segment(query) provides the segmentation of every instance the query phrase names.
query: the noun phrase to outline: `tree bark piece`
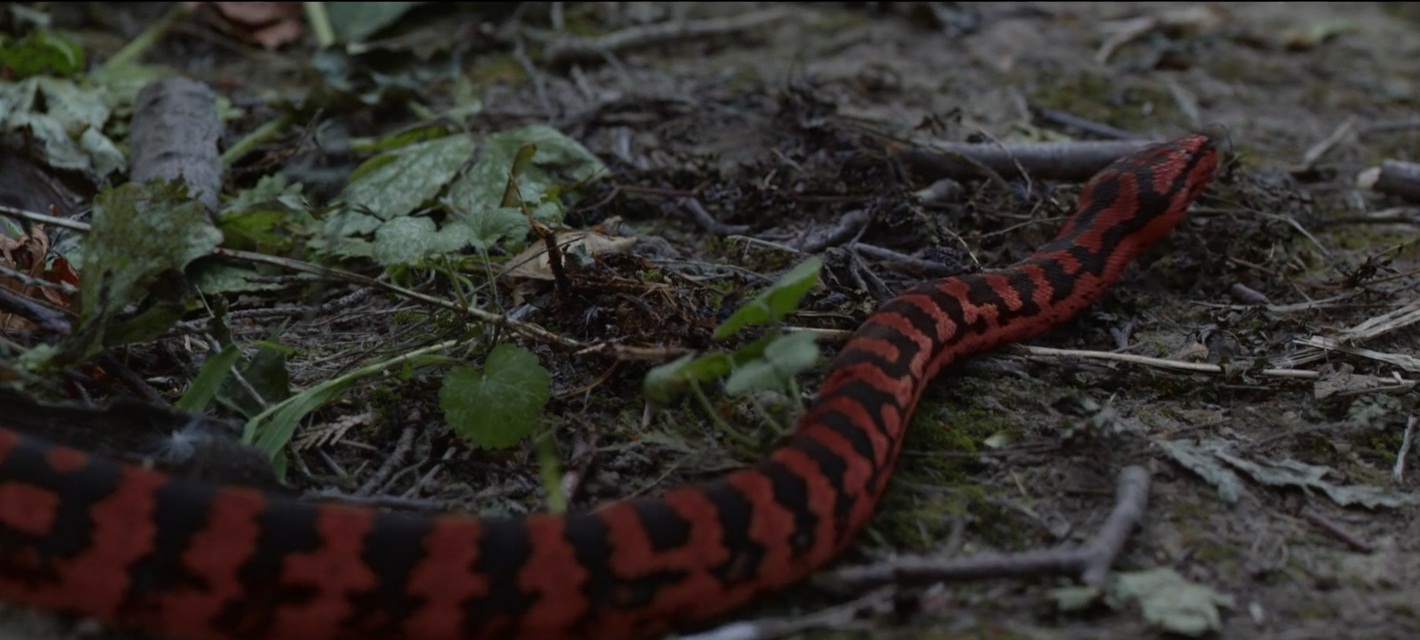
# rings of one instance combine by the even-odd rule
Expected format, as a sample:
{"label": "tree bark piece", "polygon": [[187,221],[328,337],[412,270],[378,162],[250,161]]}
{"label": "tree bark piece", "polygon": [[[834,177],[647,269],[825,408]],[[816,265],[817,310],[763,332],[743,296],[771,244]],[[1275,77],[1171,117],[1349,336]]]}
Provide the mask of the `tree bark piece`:
{"label": "tree bark piece", "polygon": [[153,178],[185,180],[192,197],[200,201],[212,212],[218,211],[222,169],[218,152],[219,123],[215,105],[215,94],[207,85],[185,78],[175,77],[155,81],[145,86],[138,96],[131,125],[130,178],[135,182],[145,182]]}

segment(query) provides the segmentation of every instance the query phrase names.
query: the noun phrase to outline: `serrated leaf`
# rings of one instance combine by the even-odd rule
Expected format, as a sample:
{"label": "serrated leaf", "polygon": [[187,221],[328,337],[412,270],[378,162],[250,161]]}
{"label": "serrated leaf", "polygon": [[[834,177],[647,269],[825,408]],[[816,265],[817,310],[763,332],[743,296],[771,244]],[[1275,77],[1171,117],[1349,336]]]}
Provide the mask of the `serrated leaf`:
{"label": "serrated leaf", "polygon": [[101,89],[82,88],[70,80],[48,77],[34,77],[18,83],[0,83],[0,126],[6,131],[27,130],[43,151],[45,162],[51,167],[81,171],[92,171],[102,176],[124,165],[123,154],[113,142],[103,135],[102,130],[111,113]]}
{"label": "serrated leaf", "polygon": [[819,351],[815,342],[815,333],[801,331],[773,338],[765,347],[761,357],[740,364],[727,379],[725,389],[728,394],[737,395],[760,390],[788,390],[793,376],[814,366],[818,359]]}
{"label": "serrated leaf", "polygon": [[550,376],[531,352],[513,345],[499,344],[491,351],[481,372],[471,367],[457,367],[446,376],[440,391],[440,405],[451,428],[462,438],[480,446],[506,449],[531,433],[550,396]]}
{"label": "serrated leaf", "polygon": [[715,339],[724,339],[733,335],[746,326],[777,322],[797,309],[799,304],[810,288],[818,282],[818,277],[822,262],[821,258],[815,256],[781,276],[774,284],[759,293],[751,301],[740,308],[717,329],[714,335]]}
{"label": "serrated leaf", "polygon": [[379,155],[357,170],[341,195],[344,200],[385,220],[411,213],[427,202],[432,201],[454,177],[458,170],[473,154],[475,147],[472,137],[462,134],[458,134],[417,143]]}
{"label": "serrated leaf", "polygon": [[1307,464],[1293,459],[1271,460],[1256,462],[1233,455],[1225,451],[1219,451],[1214,454],[1228,464],[1247,474],[1256,481],[1269,486],[1289,486],[1320,491],[1340,506],[1363,506],[1370,509],[1381,507],[1398,508],[1420,502],[1420,498],[1407,493],[1362,485],[1338,485],[1324,479],[1333,470],[1327,466]]}
{"label": "serrated leaf", "polygon": [[385,222],[376,232],[372,256],[384,266],[412,264],[428,256],[456,252],[469,244],[471,240],[469,227],[461,225],[447,225],[442,229],[436,229],[434,221],[426,217],[399,217]]}
{"label": "serrated leaf", "polygon": [[457,224],[466,228],[473,246],[485,249],[489,248],[506,239],[523,239],[531,229],[531,225],[527,218],[517,209],[506,207],[496,207],[473,214],[461,213],[456,216],[460,219]]}
{"label": "serrated leaf", "polygon": [[509,173],[520,150],[526,144],[536,145],[536,151],[531,163],[517,177],[521,201],[535,211],[535,217],[544,222],[560,221],[561,209],[550,196],[555,187],[564,184],[574,184],[588,180],[605,172],[605,165],[594,155],[577,142],[546,125],[529,125],[489,135],[484,141],[479,160],[462,176],[451,185],[449,199],[454,208],[472,216],[502,206]]}
{"label": "serrated leaf", "polygon": [[1159,440],[1154,443],[1176,462],[1194,473],[1207,482],[1215,486],[1221,498],[1229,504],[1236,504],[1246,492],[1241,478],[1218,459],[1215,454],[1228,446],[1226,442],[1219,440],[1206,441],[1196,445],[1188,442],[1173,440]]}

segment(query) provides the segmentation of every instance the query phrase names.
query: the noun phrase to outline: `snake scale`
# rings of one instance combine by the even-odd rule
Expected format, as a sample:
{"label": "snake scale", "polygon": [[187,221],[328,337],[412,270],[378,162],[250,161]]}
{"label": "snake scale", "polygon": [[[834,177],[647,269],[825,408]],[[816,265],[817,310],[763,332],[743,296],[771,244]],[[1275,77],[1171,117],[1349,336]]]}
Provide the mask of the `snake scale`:
{"label": "snake scale", "polygon": [[841,349],[816,396],[784,443],[760,463],[700,485],[672,489],[658,498],[613,502],[592,510],[499,519],[460,514],[414,515],[331,504],[308,504],[246,488],[206,485],[43,442],[0,425],[0,601],[100,619],[117,626],[194,639],[285,639],[636,638],[723,613],[802,578],[845,549],[872,514],[897,460],[909,418],[925,387],[945,366],[971,354],[1034,336],[1067,320],[1097,298],[1147,246],[1174,228],[1214,175],[1218,154],[1207,135],[1196,134],[1147,147],[1108,166],[1083,188],[1077,210],[1055,239],[1010,268],[930,281],[903,292],[869,316]]}

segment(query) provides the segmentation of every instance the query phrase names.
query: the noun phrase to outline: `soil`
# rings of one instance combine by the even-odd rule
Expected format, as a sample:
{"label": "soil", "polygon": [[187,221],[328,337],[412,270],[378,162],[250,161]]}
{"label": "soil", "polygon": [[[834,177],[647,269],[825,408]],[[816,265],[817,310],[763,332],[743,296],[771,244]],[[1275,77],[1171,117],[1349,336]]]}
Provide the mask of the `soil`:
{"label": "soil", "polygon": [[[890,292],[927,277],[1008,264],[1048,239],[1072,207],[1078,183],[975,180],[938,183],[904,169],[890,151],[935,140],[1036,142],[1099,137],[1107,129],[1061,122],[1055,113],[1158,139],[1207,127],[1229,146],[1225,171],[1182,227],[1158,245],[1088,312],[1032,344],[1218,365],[1219,373],[1178,371],[1157,364],[1007,350],[949,371],[919,408],[901,467],[878,515],[840,566],[879,562],[907,552],[956,557],[1084,544],[1110,515],[1121,468],[1141,465],[1153,479],[1147,511],[1114,568],[1122,576],[1168,568],[1182,580],[1161,592],[1164,603],[1197,597],[1206,635],[1222,638],[1405,638],[1420,635],[1420,533],[1414,472],[1395,477],[1415,421],[1413,308],[1420,271],[1414,241],[1420,209],[1358,187],[1357,175],[1384,160],[1420,157],[1420,12],[1389,4],[891,3],[795,5],[567,4],[567,24],[598,34],[764,12],[754,23],[713,35],[677,38],[569,62],[554,60],[545,42],[546,5],[458,19],[488,24],[460,64],[483,106],[470,128],[487,131],[530,122],[549,122],[609,163],[610,175],[569,208],[566,224],[583,229],[618,217],[637,248],[599,260],[578,276],[579,296],[554,302],[545,283],[504,292],[530,304],[525,320],[588,343],[671,349],[725,348],[709,334],[738,304],[806,255],[796,249],[850,215],[864,216],[848,237],[824,242],[825,276],[788,324],[823,329],[826,353]],[[519,339],[553,374],[554,399],[543,418],[567,468],[581,481],[573,504],[586,505],[714,476],[764,454],[798,405],[793,396],[764,394],[764,409],[716,395],[714,409],[743,428],[753,445],[735,444],[690,401],[643,420],[642,380],[652,362],[570,352]],[[833,637],[1162,638],[1160,615],[1122,592],[1079,611],[1062,611],[1057,590],[1078,581],[1044,576],[893,589],[886,605],[855,610]],[[460,320],[378,294],[328,316],[248,322],[235,331],[245,349],[279,329],[297,389],[461,329]],[[311,429],[344,424],[345,435],[301,450],[290,482],[308,496],[366,481],[412,423],[438,425],[437,373],[370,383],[320,414]],[[412,432],[410,472],[382,491],[416,507],[514,512],[545,508],[535,447],[473,451],[436,426]],[[300,91],[296,73],[263,73],[275,58],[297,68],[309,52],[241,55],[190,35],[153,55],[253,109],[223,135],[230,142],[258,126],[272,91]],[[232,167],[228,192],[283,170],[320,190],[322,175],[343,180],[356,161],[320,148],[301,129]],[[805,620],[846,600],[804,585],[732,618]],[[358,109],[323,118],[358,135],[385,135],[416,120],[407,110]],[[74,637],[93,627],[11,612],[6,638]],[[1303,341],[1339,335],[1354,349],[1321,351]],[[447,107],[452,94],[431,85],[419,97]],[[1391,330],[1357,338],[1354,329],[1373,319]],[[525,63],[511,52],[520,39],[536,54]],[[253,297],[239,308],[294,302]],[[1106,52],[1113,35],[1138,31]],[[431,35],[457,27],[428,21]],[[831,635],[811,625],[802,637]]]}

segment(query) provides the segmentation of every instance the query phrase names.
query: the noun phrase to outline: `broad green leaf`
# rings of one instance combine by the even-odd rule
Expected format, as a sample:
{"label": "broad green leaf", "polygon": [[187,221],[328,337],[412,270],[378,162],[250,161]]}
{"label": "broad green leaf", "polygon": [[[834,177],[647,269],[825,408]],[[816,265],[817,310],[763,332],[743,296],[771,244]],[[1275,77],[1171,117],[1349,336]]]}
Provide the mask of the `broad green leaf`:
{"label": "broad green leaf", "polygon": [[0,45],[0,70],[7,77],[19,80],[35,76],[70,76],[80,74],[84,69],[84,55],[81,47],[54,33],[46,30],[36,30],[17,41]]}
{"label": "broad green leaf", "polygon": [[517,209],[505,207],[499,207],[480,211],[475,214],[456,213],[460,220],[457,224],[467,228],[473,246],[485,249],[489,248],[506,239],[517,240],[523,239],[531,229],[531,225],[527,218]]}
{"label": "broad green leaf", "polygon": [[408,11],[424,3],[420,2],[326,2],[325,4],[331,26],[339,40],[343,42],[360,42],[384,28],[392,25]]}
{"label": "broad green leaf", "polygon": [[[521,148],[526,144],[537,145],[531,164],[518,177],[518,186],[522,201],[532,209],[549,198],[555,187],[587,181],[605,172],[605,165],[594,155],[577,142],[546,125],[529,125],[489,135],[483,142],[482,154],[472,168],[452,184],[450,192],[450,203],[457,209],[476,215],[501,206],[510,171]],[[561,208],[538,210],[539,219],[550,222],[560,218]],[[551,221],[543,216],[553,216]]]}
{"label": "broad green leaf", "polygon": [[643,383],[643,392],[651,402],[665,403],[672,396],[682,391],[691,382],[704,383],[722,380],[738,367],[762,357],[773,336],[764,336],[730,353],[718,352],[701,355],[689,354],[654,368],[648,373]]}
{"label": "broad green leaf", "polygon": [[[643,380],[643,393],[650,401],[663,404],[669,401],[672,396],[683,389],[686,381],[697,378],[691,371],[691,364],[697,360],[696,354],[688,353],[670,362],[656,366],[647,373]],[[714,354],[726,361],[725,371],[729,371],[728,356],[724,354]]]}
{"label": "broad green leaf", "polygon": [[229,378],[232,366],[236,363],[242,352],[235,346],[229,345],[218,352],[208,356],[185,394],[173,405],[178,410],[194,413],[203,411],[216,394],[223,381]]}
{"label": "broad green leaf", "polygon": [[24,131],[36,141],[43,153],[46,164],[56,168],[95,172],[102,177],[124,165],[123,153],[101,132],[111,113],[102,89],[82,88],[70,80],[47,77],[34,77],[18,83],[0,83],[0,127],[5,131]]}
{"label": "broad green leaf", "polygon": [[422,217],[398,217],[386,222],[376,231],[372,257],[385,266],[413,264],[430,255],[439,255],[453,253],[471,244],[471,233],[467,226],[459,225],[447,225],[442,229],[436,229],[433,219]]}
{"label": "broad green leaf", "polygon": [[550,396],[550,376],[531,352],[513,345],[499,344],[491,351],[481,372],[470,367],[457,367],[446,376],[440,392],[440,405],[451,428],[462,438],[478,445],[493,448],[508,448],[531,433]]}
{"label": "broad green leaf", "polygon": [[342,194],[344,200],[385,220],[411,213],[434,199],[455,176],[458,170],[473,154],[475,147],[473,140],[468,135],[456,134],[407,146],[379,155],[357,170]]}
{"label": "broad green leaf", "polygon": [[815,342],[815,333],[801,331],[775,337],[765,348],[761,357],[739,365],[726,381],[726,393],[737,395],[759,390],[788,390],[792,379],[795,375],[814,366],[819,356],[819,351]]}
{"label": "broad green leaf", "polygon": [[733,335],[748,325],[757,325],[777,322],[790,313],[796,310],[803,297],[817,281],[822,262],[821,258],[815,256],[794,268],[782,276],[772,285],[757,295],[748,303],[739,309],[718,328],[713,336],[717,339],[724,339]]}

